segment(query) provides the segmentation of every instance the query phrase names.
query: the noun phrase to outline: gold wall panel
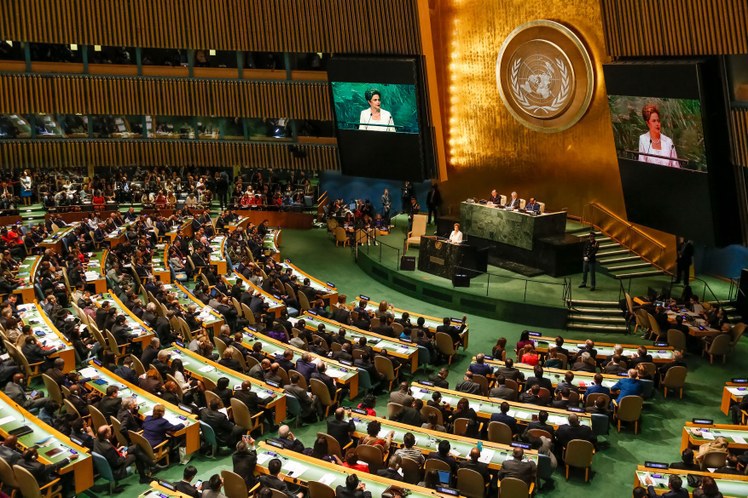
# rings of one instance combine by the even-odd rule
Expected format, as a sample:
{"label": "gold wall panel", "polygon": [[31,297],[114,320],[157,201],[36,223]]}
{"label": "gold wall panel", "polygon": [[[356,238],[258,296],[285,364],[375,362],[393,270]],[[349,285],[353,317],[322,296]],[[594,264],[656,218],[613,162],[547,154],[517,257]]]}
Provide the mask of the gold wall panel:
{"label": "gold wall panel", "polygon": [[[432,21],[438,34],[437,63],[441,66],[439,86],[443,114],[448,119],[443,131],[447,145],[449,179],[442,187],[448,210],[456,215],[459,202],[469,197],[487,198],[492,187],[506,195],[515,189],[523,199],[533,196],[546,203],[549,210],[567,209],[573,214],[581,216],[584,204],[596,201],[625,218],[624,206],[604,83],[602,77],[602,65],[606,60],[599,0],[549,1],[505,0],[497,3],[478,0],[440,0],[432,9]],[[497,55],[504,40],[518,25],[537,19],[550,19],[565,24],[581,38],[590,53],[596,76],[592,102],[588,111],[576,125],[563,132],[548,134],[531,131],[516,121],[502,104],[496,84],[495,69]]]}
{"label": "gold wall panel", "polygon": [[14,140],[0,142],[0,168],[20,169],[32,165],[39,168],[51,168],[89,166],[169,166],[223,167],[229,165],[305,170],[339,170],[337,146],[333,145],[294,145],[306,153],[306,157],[297,160],[289,150],[290,143],[209,142],[156,140],[61,140],[49,141]]}
{"label": "gold wall panel", "polygon": [[70,43],[115,46],[292,52],[420,54],[420,40],[418,27],[417,0],[127,0],[1,0],[0,5],[0,34],[3,39],[52,43]]}
{"label": "gold wall panel", "polygon": [[601,0],[606,42],[609,54],[613,56],[676,56],[748,53],[748,3],[744,0]]}
{"label": "gold wall panel", "polygon": [[1,74],[0,79],[0,113],[109,114],[130,115],[252,117],[263,118],[285,117],[295,119],[332,120],[332,112],[327,85],[322,82],[271,82],[182,79],[115,77],[95,77],[64,75]]}
{"label": "gold wall panel", "polygon": [[731,137],[733,157],[732,158],[733,163],[741,166],[748,167],[748,109],[732,109],[730,113],[731,125]]}

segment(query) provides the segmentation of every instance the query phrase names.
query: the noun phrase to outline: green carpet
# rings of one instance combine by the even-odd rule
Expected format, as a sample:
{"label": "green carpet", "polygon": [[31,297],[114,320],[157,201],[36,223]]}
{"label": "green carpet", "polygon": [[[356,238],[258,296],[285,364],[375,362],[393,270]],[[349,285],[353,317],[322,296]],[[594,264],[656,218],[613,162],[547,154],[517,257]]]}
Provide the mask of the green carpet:
{"label": "green carpet", "polygon": [[[599,496],[620,497],[630,496],[635,466],[647,460],[670,462],[678,460],[681,430],[684,422],[694,417],[712,418],[719,423],[728,423],[727,419],[719,410],[722,383],[732,377],[745,374],[745,359],[748,349],[744,341],[729,358],[726,365],[719,364],[711,365],[700,357],[688,357],[689,375],[683,401],[671,396],[665,401],[660,393],[646,403],[639,435],[634,435],[632,429],[626,429],[619,434],[614,432],[600,440],[610,443],[595,455],[591,481],[584,484],[582,471],[573,471],[570,480],[566,482],[561,471],[555,473],[553,489],[542,489],[541,496],[569,498],[581,491]],[[322,280],[335,283],[340,292],[352,296],[363,293],[375,299],[386,299],[398,307],[440,316],[456,314],[432,304],[397,293],[372,280],[357,267],[350,248],[337,247],[324,229],[306,231],[284,230],[281,243],[282,254],[308,273]],[[510,323],[478,317],[469,317],[471,336],[470,355],[489,350],[499,336],[507,337],[512,345],[524,327]],[[215,461],[196,454],[191,463],[198,468],[198,478],[206,480],[213,474],[231,467],[231,459],[227,453]],[[450,369],[449,382],[452,387],[460,380],[470,361],[468,354],[460,353]],[[317,432],[326,430],[323,422],[295,430],[296,435],[307,446],[311,445]],[[142,492],[146,487],[137,483],[136,475],[123,481],[128,497]],[[162,479],[179,480],[184,467],[175,465],[157,475]],[[548,334],[562,334],[566,337],[580,339],[585,338],[585,334],[539,328],[541,332]],[[620,335],[599,333],[595,336],[598,341],[619,341],[624,339]],[[380,416],[386,413],[386,395],[378,399],[377,412]],[[90,496],[105,496],[105,487],[89,491]],[[645,342],[631,336],[626,336],[625,342]],[[424,378],[424,374],[419,371],[414,379]]]}

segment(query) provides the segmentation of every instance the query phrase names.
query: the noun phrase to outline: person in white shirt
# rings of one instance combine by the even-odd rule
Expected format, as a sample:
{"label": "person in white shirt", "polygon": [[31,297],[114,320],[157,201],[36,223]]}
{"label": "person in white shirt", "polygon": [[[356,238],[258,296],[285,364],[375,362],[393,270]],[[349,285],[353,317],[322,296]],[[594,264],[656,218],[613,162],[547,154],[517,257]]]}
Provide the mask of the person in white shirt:
{"label": "person in white shirt", "polygon": [[359,125],[359,130],[395,132],[394,122],[391,113],[381,108],[381,92],[376,89],[370,89],[365,92],[365,98],[369,104],[369,108],[362,110],[360,114]]}
{"label": "person in white shirt", "polygon": [[454,244],[458,244],[462,243],[463,239],[463,235],[461,231],[460,230],[460,225],[459,223],[455,223],[453,232],[450,234],[449,238],[449,242]]}

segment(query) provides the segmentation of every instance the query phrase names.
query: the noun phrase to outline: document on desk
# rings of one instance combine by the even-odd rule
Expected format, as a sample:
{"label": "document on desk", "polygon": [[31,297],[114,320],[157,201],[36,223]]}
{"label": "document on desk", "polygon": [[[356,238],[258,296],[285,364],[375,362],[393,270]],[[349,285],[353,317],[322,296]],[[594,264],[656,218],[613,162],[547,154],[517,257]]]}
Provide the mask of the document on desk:
{"label": "document on desk", "polygon": [[269,453],[261,453],[257,455],[257,463],[261,465],[264,464],[270,460],[274,456]]}
{"label": "document on desk", "polygon": [[495,450],[487,448],[484,447],[482,451],[478,460],[479,462],[489,464],[487,463],[491,462],[495,454]]}
{"label": "document on desk", "polygon": [[307,467],[299,462],[291,461],[287,461],[284,466],[284,471],[286,475],[296,478],[299,478],[307,469]]}
{"label": "document on desk", "polygon": [[321,484],[329,485],[334,482],[335,478],[336,478],[335,474],[331,473],[326,473],[325,475],[318,479],[318,482],[323,483]]}
{"label": "document on desk", "polygon": [[702,437],[707,440],[714,440],[715,438],[714,434],[709,431],[705,430],[702,430]]}
{"label": "document on desk", "polygon": [[205,373],[210,372],[214,370],[214,367],[210,365],[207,365],[200,368],[199,371]]}
{"label": "document on desk", "polygon": [[336,378],[334,379],[340,378],[346,375],[346,372],[333,368],[328,368],[326,372],[331,378]]}
{"label": "document on desk", "polygon": [[731,436],[731,437],[735,443],[742,444],[746,444],[746,441],[744,437],[740,436]]}
{"label": "document on desk", "polygon": [[12,415],[8,415],[0,419],[0,426],[13,421],[16,420],[16,417]]}
{"label": "document on desk", "polygon": [[99,372],[95,369],[91,367],[86,367],[84,368],[79,370],[79,374],[84,378],[92,378],[97,376]]}

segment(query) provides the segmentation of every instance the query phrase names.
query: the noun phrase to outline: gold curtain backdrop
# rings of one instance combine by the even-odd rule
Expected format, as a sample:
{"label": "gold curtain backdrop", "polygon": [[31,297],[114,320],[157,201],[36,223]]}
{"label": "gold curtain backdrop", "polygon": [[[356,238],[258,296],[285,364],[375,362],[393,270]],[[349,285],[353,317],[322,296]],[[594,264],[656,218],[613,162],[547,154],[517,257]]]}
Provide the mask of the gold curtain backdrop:
{"label": "gold curtain backdrop", "polygon": [[[515,189],[523,199],[532,196],[546,203],[550,210],[565,208],[579,216],[587,203],[596,201],[625,217],[623,200],[604,83],[602,77],[602,64],[607,61],[599,0],[529,2],[525,0],[507,0],[500,2],[486,2],[479,0],[442,0],[432,10],[432,21],[440,26],[439,46],[435,48],[438,65],[443,69],[439,73],[442,110],[447,122],[444,131],[448,154],[449,181],[443,185],[445,200],[455,214],[458,203],[467,197],[486,198],[492,187],[507,195]],[[496,61],[502,42],[517,26],[536,19],[550,19],[564,24],[577,34],[589,50],[595,73],[594,93],[590,108],[578,124],[563,132],[546,134],[529,130],[514,119],[501,101],[496,84]]]}

